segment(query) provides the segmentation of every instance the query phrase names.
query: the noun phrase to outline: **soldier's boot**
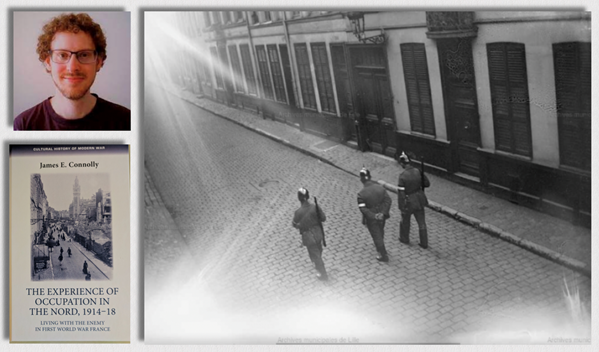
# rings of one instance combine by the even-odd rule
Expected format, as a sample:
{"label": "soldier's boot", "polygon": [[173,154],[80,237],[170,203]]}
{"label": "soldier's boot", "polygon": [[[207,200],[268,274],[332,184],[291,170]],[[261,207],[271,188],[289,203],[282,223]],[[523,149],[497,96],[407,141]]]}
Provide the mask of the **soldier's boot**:
{"label": "soldier's boot", "polygon": [[318,273],[316,275],[318,279],[322,281],[326,281],[328,280],[328,276],[326,272],[326,271],[322,272],[316,272]]}
{"label": "soldier's boot", "polygon": [[428,238],[427,229],[420,229],[419,232],[420,237],[420,241],[419,246],[425,249],[428,248]]}
{"label": "soldier's boot", "polygon": [[389,260],[388,255],[379,253],[380,254],[378,254],[376,259],[381,262],[388,262]]}
{"label": "soldier's boot", "polygon": [[328,280],[328,276],[325,268],[323,266],[319,268],[317,268],[317,273],[316,275],[318,279],[322,281],[326,281]]}
{"label": "soldier's boot", "polygon": [[388,262],[389,260],[389,258],[386,250],[384,246],[385,245],[378,247],[377,250],[378,254],[376,259],[381,262]]}
{"label": "soldier's boot", "polygon": [[399,242],[406,244],[409,244],[409,236],[410,224],[409,222],[407,223],[403,221],[400,221],[400,231]]}

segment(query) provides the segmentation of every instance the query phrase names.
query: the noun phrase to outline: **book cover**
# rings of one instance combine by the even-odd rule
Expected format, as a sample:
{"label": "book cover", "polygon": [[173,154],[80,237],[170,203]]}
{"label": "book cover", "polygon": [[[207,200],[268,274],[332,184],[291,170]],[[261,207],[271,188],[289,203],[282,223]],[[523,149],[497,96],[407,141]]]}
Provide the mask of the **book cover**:
{"label": "book cover", "polygon": [[9,158],[10,224],[10,342],[15,343],[42,342],[99,342],[128,343],[130,339],[130,156],[128,145],[11,145]]}

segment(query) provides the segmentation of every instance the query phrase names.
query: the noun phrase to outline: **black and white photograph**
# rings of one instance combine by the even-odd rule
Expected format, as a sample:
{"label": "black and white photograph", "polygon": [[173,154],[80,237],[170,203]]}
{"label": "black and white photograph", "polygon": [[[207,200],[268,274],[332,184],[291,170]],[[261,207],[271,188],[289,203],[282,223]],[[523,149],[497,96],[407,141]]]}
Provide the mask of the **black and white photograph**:
{"label": "black and white photograph", "polygon": [[83,280],[87,281],[108,280],[112,279],[112,211],[109,175],[104,173],[92,174],[40,174],[31,174],[31,281],[60,280]]}
{"label": "black and white photograph", "polygon": [[457,9],[453,11],[349,9],[228,9],[205,11],[144,11],[143,16],[144,207],[144,312],[145,344],[367,345],[372,344],[591,345],[591,11],[542,11]]}

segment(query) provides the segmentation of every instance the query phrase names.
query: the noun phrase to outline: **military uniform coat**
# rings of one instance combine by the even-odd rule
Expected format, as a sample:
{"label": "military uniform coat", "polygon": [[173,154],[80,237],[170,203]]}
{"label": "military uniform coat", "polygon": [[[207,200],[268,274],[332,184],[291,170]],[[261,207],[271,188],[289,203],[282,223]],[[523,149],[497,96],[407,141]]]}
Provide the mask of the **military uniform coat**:
{"label": "military uniform coat", "polygon": [[[398,206],[401,211],[412,213],[424,209],[425,206],[429,204],[426,196],[422,189],[422,180],[421,171],[408,164],[399,177],[398,184]],[[424,174],[424,187],[430,187],[430,182]]]}
{"label": "military uniform coat", "polygon": [[364,183],[364,187],[358,194],[358,206],[363,215],[363,224],[372,221],[376,221],[375,216],[378,212],[384,214],[384,219],[388,219],[390,217],[389,212],[391,207],[392,201],[384,187],[376,182],[369,180]]}
{"label": "military uniform coat", "polygon": [[299,209],[296,210],[294,216],[292,224],[295,228],[299,229],[302,236],[302,243],[304,246],[308,246],[320,243],[323,239],[323,234],[318,220],[318,216],[320,217],[320,221],[322,222],[326,221],[326,217],[324,213],[319,207],[306,201],[302,205]]}

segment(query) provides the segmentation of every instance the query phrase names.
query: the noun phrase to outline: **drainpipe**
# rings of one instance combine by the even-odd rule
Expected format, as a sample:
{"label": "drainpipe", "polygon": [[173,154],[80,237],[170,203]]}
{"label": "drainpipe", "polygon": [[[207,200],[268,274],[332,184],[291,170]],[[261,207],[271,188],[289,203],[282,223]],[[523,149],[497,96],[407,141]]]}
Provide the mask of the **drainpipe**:
{"label": "drainpipe", "polygon": [[248,32],[248,37],[250,46],[250,50],[251,54],[254,58],[254,64],[252,64],[253,68],[254,68],[254,72],[257,77],[257,81],[259,82],[259,87],[257,87],[258,98],[260,102],[259,107],[259,112],[264,119],[263,107],[262,109],[263,95],[261,90],[263,86],[262,84],[261,77],[258,68],[258,59],[253,42],[252,34],[251,29],[250,23],[251,15],[249,11],[246,11],[246,25]]}

